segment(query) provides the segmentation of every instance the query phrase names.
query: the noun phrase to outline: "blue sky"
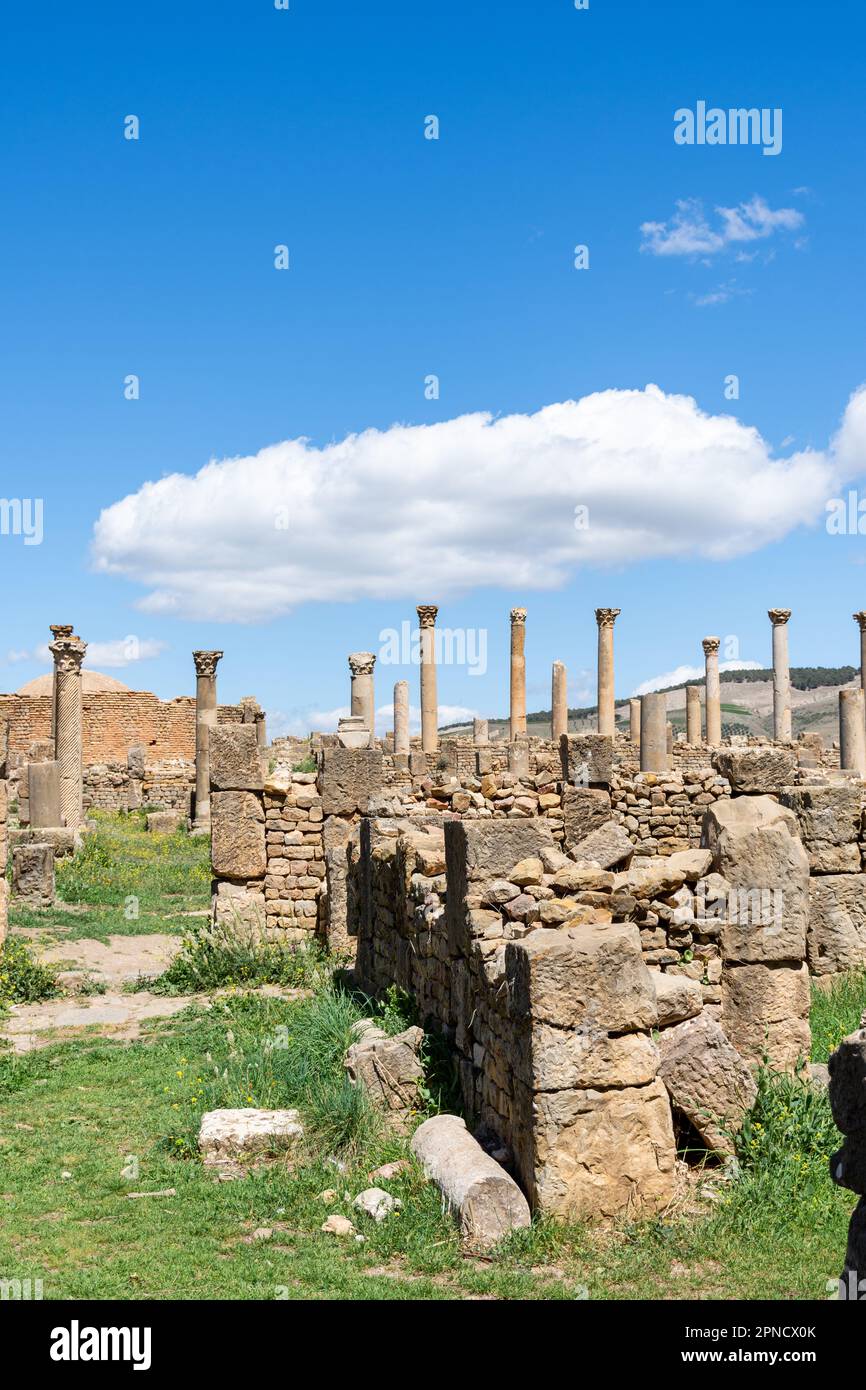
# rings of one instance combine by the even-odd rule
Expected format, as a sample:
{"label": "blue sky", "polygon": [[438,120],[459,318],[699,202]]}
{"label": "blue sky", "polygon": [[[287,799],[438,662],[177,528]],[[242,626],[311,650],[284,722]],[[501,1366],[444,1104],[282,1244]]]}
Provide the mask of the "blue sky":
{"label": "blue sky", "polygon": [[[50,622],[68,621],[102,653],[134,634],[145,660],[104,670],[165,697],[193,692],[192,647],[222,647],[221,699],[255,693],[286,729],[346,704],[349,650],[379,650],[381,632],[412,616],[415,602],[441,601],[441,623],[489,633],[486,674],[450,665],[439,676],[443,707],[506,712],[509,607],[527,606],[528,706],[548,706],[550,661],[567,662],[573,703],[593,697],[596,605],[617,606],[617,694],[700,658],[703,634],[735,635],[742,659],[770,660],[769,606],[791,607],[790,644],[794,664],[857,662],[854,609],[866,606],[866,540],[826,534],[823,498],[862,485],[861,429],[852,427],[838,457],[827,453],[850,396],[865,380],[863,17],[855,5],[630,3],[440,4],[236,3],[69,6],[54,0],[6,16],[0,75],[2,213],[0,416],[3,497],[44,499],[43,543],[0,534],[0,577],[6,597],[0,687],[11,690],[45,668],[39,653]],[[448,437],[406,435],[404,461],[394,472],[391,426],[428,426],[480,411],[503,418],[610,391],[641,393],[649,382],[708,417],[734,416],[746,429],[699,428],[707,448],[689,468],[690,410],[666,409],[656,453],[643,454],[643,405],[628,395],[580,417],[601,452],[574,457],[532,429],[525,449],[495,449],[485,473],[460,429]],[[783,150],[767,157],[758,146],[677,146],[673,112],[697,104],[783,110]],[[274,478],[258,451],[302,437],[310,459],[276,460],[290,514],[284,544],[304,558],[307,585],[231,517]],[[558,512],[582,502],[583,467],[600,525],[592,548],[546,574],[543,545]],[[383,433],[344,459],[356,492],[336,531],[316,480],[339,466],[327,447],[370,428]],[[141,493],[145,485],[234,456],[253,460],[228,483],[220,472],[188,493]],[[636,472],[647,479],[651,538],[636,550],[616,531],[615,497],[634,510]],[[128,521],[92,552],[93,528],[102,511],[130,495]],[[776,478],[781,516],[767,524],[767,471],[795,455],[806,463]],[[385,704],[394,678],[409,677],[417,705],[417,671],[379,665],[376,698]],[[680,542],[670,554],[657,516],[669,488]],[[736,558],[705,554],[718,509],[720,535]],[[677,204],[686,247],[711,237],[711,249],[674,252]],[[416,506],[441,471],[436,515]],[[306,467],[315,496],[294,512]],[[575,245],[589,246],[590,269],[573,268]],[[276,245],[289,246],[290,269],[274,269]],[[272,598],[256,608],[260,563]],[[140,377],[140,399],[123,398],[128,374]],[[123,138],[127,115],[139,116],[140,139]],[[439,117],[439,140],[423,138],[427,115]],[[739,400],[724,398],[727,375],[739,377]],[[424,398],[428,375],[439,376],[439,399]],[[687,427],[668,452],[665,430]],[[678,457],[677,478],[658,466]]]}

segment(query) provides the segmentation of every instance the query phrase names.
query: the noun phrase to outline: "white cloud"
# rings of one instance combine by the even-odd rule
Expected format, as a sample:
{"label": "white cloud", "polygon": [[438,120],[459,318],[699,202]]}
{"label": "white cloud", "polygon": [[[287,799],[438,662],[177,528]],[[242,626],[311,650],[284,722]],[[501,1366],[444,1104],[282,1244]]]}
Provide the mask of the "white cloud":
{"label": "white cloud", "polygon": [[[148,612],[215,621],[257,622],[272,619],[305,602],[354,600],[439,601],[481,585],[536,591],[560,587],[578,568],[620,565],[656,558],[694,555],[721,560],[748,553],[824,516],[824,502],[839,485],[838,463],[843,457],[854,473],[866,466],[866,387],[853,397],[832,451],[803,450],[779,460],[757,430],[730,416],[706,414],[688,396],[668,395],[652,384],[643,390],[610,390],[545,407],[532,415],[469,414],[440,424],[369,430],[320,449],[299,438],[249,456],[210,462],[193,476],[174,474],[150,483],[103,511],[95,524],[93,554],[96,569],[144,584],[148,591],[138,606]],[[574,511],[588,507],[588,527],[577,530]]]}
{"label": "white cloud", "polygon": [[[168,647],[166,642],[153,639],[143,639],[130,635],[121,639],[88,643],[83,665],[86,669],[121,668],[159,656]],[[50,668],[54,660],[46,642],[31,650],[14,650],[7,653],[7,662],[13,663],[31,661]]]}
{"label": "white cloud", "polygon": [[732,208],[716,207],[719,223],[711,227],[699,199],[682,199],[676,201],[676,211],[667,222],[647,221],[640,226],[643,239],[640,250],[658,256],[695,256],[712,257],[734,245],[766,239],[778,231],[792,231],[802,226],[805,220],[802,213],[792,208],[771,209],[763,198],[755,194],[751,199]]}
{"label": "white cloud", "polygon": [[[650,678],[637,686],[633,692],[632,698],[645,694],[680,685],[691,680],[703,679],[705,672],[705,667],[682,665],[673,670]],[[758,670],[763,669],[761,662],[751,660],[732,660],[718,663],[720,672],[739,670]]]}

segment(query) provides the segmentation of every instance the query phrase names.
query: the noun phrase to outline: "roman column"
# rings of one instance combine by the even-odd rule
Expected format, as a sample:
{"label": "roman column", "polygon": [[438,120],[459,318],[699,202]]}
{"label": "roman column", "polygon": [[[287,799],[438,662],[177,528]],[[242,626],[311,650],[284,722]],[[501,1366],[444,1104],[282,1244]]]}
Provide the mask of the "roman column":
{"label": "roman column", "polygon": [[[51,737],[55,740],[56,734],[57,694],[56,661],[52,677]],[[73,633],[73,626],[52,624],[50,628],[54,642],[71,637]]]}
{"label": "roman column", "polygon": [[860,611],[852,615],[854,619],[858,624],[860,629],[860,668],[861,686],[866,692],[866,611]]}
{"label": "roman column", "polygon": [[639,698],[633,698],[629,700],[629,735],[631,743],[636,747],[639,747],[640,743],[641,702]]}
{"label": "roman column", "polygon": [[664,692],[654,692],[640,697],[640,768],[642,772],[660,772],[668,769],[669,763],[667,744],[667,715],[666,696]]}
{"label": "roman column", "polygon": [[409,711],[409,688],[407,680],[401,680],[395,683],[393,698],[394,754],[408,757],[410,750]]}
{"label": "roman column", "polygon": [[375,654],[368,652],[352,653],[348,658],[351,672],[350,716],[363,718],[365,729],[370,731],[371,745],[375,734],[375,709],[373,671],[376,659]]}
{"label": "roman column", "polygon": [[435,623],[439,608],[435,605],[419,605],[417,609],[420,631],[421,738],[423,753],[436,752],[439,746],[438,733],[438,713],[435,638]]}
{"label": "roman column", "polygon": [[792,737],[792,729],[787,625],[792,611],[777,608],[767,611],[772,624],[773,697],[774,739],[781,742],[790,742]]}
{"label": "roman column", "polygon": [[196,758],[195,829],[210,829],[209,735],[209,730],[217,724],[216,666],[223,655],[223,651],[193,651],[193,657],[196,673]]}
{"label": "roman column", "polygon": [[473,744],[478,745],[487,745],[489,742],[489,720],[480,718],[473,718]]}
{"label": "roman column", "polygon": [[597,730],[599,734],[613,736],[615,729],[614,662],[613,633],[614,621],[621,611],[617,608],[597,608],[595,612],[598,629],[597,698]]}
{"label": "roman column", "polygon": [[567,734],[568,726],[567,669],[561,661],[554,661],[552,667],[552,740],[558,743],[562,735]]}
{"label": "roman column", "polygon": [[686,689],[686,740],[689,745],[700,745],[702,741],[702,721],[700,687],[689,685]]}
{"label": "roman column", "polygon": [[840,768],[855,770],[861,778],[866,777],[866,716],[866,708],[863,689],[858,687],[853,689],[843,689],[839,691],[839,720]]}
{"label": "roman column", "polygon": [[510,636],[510,740],[526,733],[525,638],[526,608],[513,608],[510,614],[511,627]]}
{"label": "roman column", "polygon": [[705,705],[706,741],[709,746],[720,746],[722,737],[721,719],[720,683],[718,657],[720,640],[717,636],[703,638],[702,644],[705,655]]}
{"label": "roman column", "polygon": [[60,807],[62,822],[67,828],[76,829],[82,821],[82,683],[81,668],[87,644],[71,633],[57,639],[49,648],[54,658],[54,680],[56,695],[55,758],[58,764],[60,784]]}

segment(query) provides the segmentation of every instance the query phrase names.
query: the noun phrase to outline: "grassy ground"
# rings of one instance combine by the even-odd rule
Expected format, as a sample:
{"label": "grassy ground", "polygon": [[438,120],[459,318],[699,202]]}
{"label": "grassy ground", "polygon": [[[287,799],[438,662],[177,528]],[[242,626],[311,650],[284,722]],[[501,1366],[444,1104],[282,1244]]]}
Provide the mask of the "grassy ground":
{"label": "grassy ground", "polygon": [[[763,1077],[758,1101],[741,1134],[739,1166],[693,1172],[665,1216],[608,1227],[535,1225],[485,1260],[461,1251],[453,1221],[441,1211],[438,1194],[412,1163],[398,1178],[379,1183],[403,1201],[402,1209],[378,1226],[349,1205],[379,1164],[408,1156],[404,1141],[388,1133],[343,1076],[342,1060],[352,1026],[371,1006],[342,991],[315,960],[305,980],[314,989],[292,1001],[244,991],[153,1024],[146,1041],[124,1045],[90,1036],[17,1058],[0,1055],[0,1278],[42,1279],[45,1298],[405,1299],[502,1298],[554,1299],[729,1298],[790,1300],[824,1298],[841,1265],[853,1196],[832,1185],[827,1160],[840,1143],[824,1093],[796,1080]],[[201,843],[174,836],[165,851],[131,823],[105,822],[98,833],[101,850],[68,867],[68,888],[89,904],[116,911],[126,892],[137,892],[160,927],[163,890],[170,916],[202,890],[190,887]],[[215,1107],[247,1105],[300,1108],[307,1138],[289,1163],[283,1154],[237,1182],[219,1182],[200,1164],[194,1144],[202,1112]],[[816,994],[813,1021],[818,1061],[855,1025],[866,1002],[866,974]],[[429,1056],[426,1108],[453,1108],[452,1075],[440,1053]],[[349,1215],[364,1241],[342,1240],[319,1231],[333,1210]],[[383,1025],[394,1032],[408,1021],[405,1007],[395,995],[380,1013]],[[131,1197],[168,1189],[175,1195]]]}
{"label": "grassy ground", "polygon": [[112,934],[179,933],[189,928],[189,913],[207,911],[210,898],[209,840],[205,837],[191,837],[184,829],[167,836],[146,832],[144,812],[116,815],[96,812],[97,829],[86,837],[82,852],[57,862],[57,905],[48,909],[31,909],[11,904],[10,921],[15,928],[38,928],[43,939],[105,938]]}

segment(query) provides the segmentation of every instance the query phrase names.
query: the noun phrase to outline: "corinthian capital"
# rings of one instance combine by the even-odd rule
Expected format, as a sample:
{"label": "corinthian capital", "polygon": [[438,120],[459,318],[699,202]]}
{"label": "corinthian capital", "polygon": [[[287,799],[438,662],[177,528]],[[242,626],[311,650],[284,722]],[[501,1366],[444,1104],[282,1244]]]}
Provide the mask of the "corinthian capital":
{"label": "corinthian capital", "polygon": [[707,636],[702,641],[702,645],[705,655],[709,655],[718,652],[720,645],[720,638],[716,636]]}
{"label": "corinthian capital", "polygon": [[372,675],[376,658],[375,654],[368,652],[357,652],[349,655],[348,660],[353,677],[364,675]]}
{"label": "corinthian capital", "polygon": [[53,635],[54,640],[57,641],[63,638],[70,638],[73,634],[73,625],[62,625],[52,624],[49,629]]}
{"label": "corinthian capital", "polygon": [[223,651],[193,651],[193,658],[197,676],[214,678],[218,662],[224,655]]}
{"label": "corinthian capital", "polygon": [[853,618],[859,625],[861,632],[866,631],[866,611],[860,611],[853,614]]}
{"label": "corinthian capital", "polygon": [[438,606],[434,605],[418,605],[417,612],[421,629],[434,627],[438,611]]}
{"label": "corinthian capital", "polygon": [[620,615],[621,610],[617,608],[597,608],[595,611],[596,622],[600,628],[613,628],[616,617]]}
{"label": "corinthian capital", "polygon": [[510,613],[510,618],[512,625],[525,625],[527,610],[524,608],[513,608]]}
{"label": "corinthian capital", "polygon": [[787,624],[793,610],[789,610],[778,608],[768,610],[768,615],[773,626],[782,625]]}
{"label": "corinthian capital", "polygon": [[59,638],[48,646],[52,653],[56,671],[64,674],[79,672],[87,649],[87,644],[77,637],[73,636]]}

